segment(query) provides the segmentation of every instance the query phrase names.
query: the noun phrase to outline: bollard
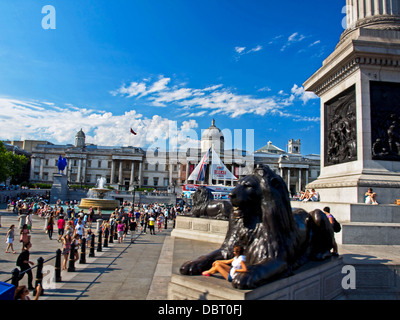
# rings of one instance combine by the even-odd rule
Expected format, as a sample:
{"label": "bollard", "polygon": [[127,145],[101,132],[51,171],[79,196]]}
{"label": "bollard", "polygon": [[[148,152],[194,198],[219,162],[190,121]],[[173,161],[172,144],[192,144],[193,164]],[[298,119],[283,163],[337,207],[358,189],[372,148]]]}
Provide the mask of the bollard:
{"label": "bollard", "polygon": [[111,225],[110,228],[110,230],[109,243],[114,243],[113,239],[114,237],[114,225]]}
{"label": "bollard", "polygon": [[12,279],[11,284],[15,286],[16,287],[18,287],[20,278],[20,270],[17,268],[15,268],[12,272]]}
{"label": "bollard", "polygon": [[102,234],[101,229],[98,234],[98,241],[97,252],[101,252],[102,250]]}
{"label": "bollard", "polygon": [[104,237],[104,241],[103,246],[104,248],[108,247],[109,230],[108,227],[107,229],[106,227],[104,234],[105,232]]}
{"label": "bollard", "polygon": [[85,264],[86,262],[86,240],[87,239],[83,238],[81,240],[81,248],[80,259],[79,263],[81,264]]}
{"label": "bollard", "polygon": [[21,214],[19,217],[19,229],[22,229],[23,225],[26,224],[26,219],[27,215],[25,214]]}
{"label": "bollard", "polygon": [[115,222],[114,224],[114,240],[118,240],[118,231],[117,233]]}
{"label": "bollard", "polygon": [[61,271],[61,256],[62,252],[61,249],[58,249],[56,252],[55,269],[55,282],[62,282]]}
{"label": "bollard", "polygon": [[90,248],[89,257],[95,257],[95,235],[93,234],[91,235]]}
{"label": "bollard", "polygon": [[[43,279],[43,268],[44,260],[41,256],[37,261],[37,269],[35,285],[34,295],[36,295],[36,289],[39,284],[43,287],[42,283]],[[44,290],[42,288],[41,295],[45,294],[44,293]]]}
{"label": "bollard", "polygon": [[75,242],[74,240],[71,244],[69,255],[69,261],[68,272],[75,272]]}

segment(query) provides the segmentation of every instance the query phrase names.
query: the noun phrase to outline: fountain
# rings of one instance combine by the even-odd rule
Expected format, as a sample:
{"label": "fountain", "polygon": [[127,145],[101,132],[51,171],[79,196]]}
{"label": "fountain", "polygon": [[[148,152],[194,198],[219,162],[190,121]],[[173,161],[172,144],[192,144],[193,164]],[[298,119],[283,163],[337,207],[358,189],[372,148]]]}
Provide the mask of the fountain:
{"label": "fountain", "polygon": [[119,200],[109,199],[105,198],[106,194],[113,191],[105,187],[106,178],[102,177],[97,180],[96,187],[89,190],[88,194],[88,198],[82,198],[78,208],[87,209],[91,207],[94,209],[96,208],[100,208],[103,210],[113,210],[120,205]]}

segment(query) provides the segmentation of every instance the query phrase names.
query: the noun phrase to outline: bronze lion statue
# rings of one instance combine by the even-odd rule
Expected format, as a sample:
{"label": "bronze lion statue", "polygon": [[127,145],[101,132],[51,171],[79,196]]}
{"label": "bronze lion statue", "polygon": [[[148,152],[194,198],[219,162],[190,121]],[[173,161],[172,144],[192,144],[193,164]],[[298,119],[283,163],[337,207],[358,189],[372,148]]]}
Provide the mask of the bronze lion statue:
{"label": "bronze lion statue", "polygon": [[334,238],[333,230],[326,215],[321,210],[315,210],[309,213],[301,209],[292,210],[290,203],[287,187],[283,179],[266,166],[257,166],[252,174],[240,179],[237,186],[232,191],[230,197],[233,208],[229,221],[229,227],[225,240],[219,249],[200,257],[193,261],[185,262],[180,269],[180,273],[186,275],[199,275],[210,268],[215,260],[233,259],[233,249],[235,245],[241,245],[244,249],[246,260],[247,272],[238,274],[231,283],[234,287],[240,289],[253,289],[280,277],[292,275],[295,269],[310,260],[322,260],[331,256],[330,250],[333,248]]}
{"label": "bronze lion statue", "polygon": [[222,220],[228,220],[230,215],[233,211],[233,207],[229,201],[219,201],[214,199],[212,192],[204,186],[200,186],[193,195],[193,205],[191,211],[191,215],[195,217],[205,217],[217,219]]}

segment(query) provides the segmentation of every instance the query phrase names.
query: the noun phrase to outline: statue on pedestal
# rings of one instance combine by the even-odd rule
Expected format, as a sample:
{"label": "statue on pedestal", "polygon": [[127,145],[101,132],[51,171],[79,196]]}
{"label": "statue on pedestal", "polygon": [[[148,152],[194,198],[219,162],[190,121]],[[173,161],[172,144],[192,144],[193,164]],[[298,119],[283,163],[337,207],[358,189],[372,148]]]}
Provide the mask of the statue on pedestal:
{"label": "statue on pedestal", "polygon": [[233,258],[234,246],[243,246],[247,271],[239,274],[231,281],[234,287],[240,289],[253,289],[280,277],[291,275],[294,270],[309,260],[323,260],[331,256],[330,250],[334,247],[334,231],[325,213],[318,209],[311,212],[307,212],[301,209],[292,211],[287,187],[283,179],[272,171],[269,167],[260,165],[256,168],[252,174],[240,179],[237,186],[231,191],[230,198],[233,209],[230,214],[228,231],[222,246],[217,250],[191,261],[185,262],[180,269],[180,273],[184,275],[198,275],[211,268],[214,261]]}
{"label": "statue on pedestal", "polygon": [[63,175],[63,171],[64,171],[67,165],[67,161],[65,157],[63,158],[60,154],[58,161],[57,160],[57,165],[59,172],[60,175]]}

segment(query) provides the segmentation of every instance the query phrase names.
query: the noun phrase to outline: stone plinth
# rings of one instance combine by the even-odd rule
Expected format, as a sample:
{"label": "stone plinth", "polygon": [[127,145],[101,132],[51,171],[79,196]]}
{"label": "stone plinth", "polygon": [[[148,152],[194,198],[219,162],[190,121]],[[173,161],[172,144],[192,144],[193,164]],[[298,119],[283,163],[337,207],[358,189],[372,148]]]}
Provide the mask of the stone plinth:
{"label": "stone plinth", "polygon": [[[323,62],[323,66],[310,78],[304,84],[305,90],[315,92],[321,99],[321,174],[317,180],[309,184],[306,188],[313,188],[320,192],[321,198],[327,201],[349,203],[363,203],[365,193],[370,186],[379,194],[380,203],[391,204],[400,197],[399,189],[400,185],[400,159],[397,155],[393,157],[380,150],[376,144],[379,131],[384,137],[389,129],[386,124],[381,124],[381,128],[374,122],[378,116],[372,116],[376,111],[383,117],[390,117],[391,112],[395,113],[397,100],[390,108],[390,102],[384,101],[382,94],[390,89],[395,83],[399,83],[400,75],[400,31],[360,28],[354,30],[342,40],[334,52]],[[336,124],[347,129],[342,131],[336,130]],[[380,109],[380,104],[387,104],[386,109]]]}
{"label": "stone plinth", "polygon": [[343,276],[342,272],[343,263],[341,258],[332,258],[324,262],[311,262],[296,271],[294,275],[265,285],[253,290],[240,290],[233,288],[231,284],[221,277],[185,276],[173,272],[168,289],[168,300],[182,300],[186,299],[193,300],[332,300],[340,297],[343,292],[341,284]]}
{"label": "stone plinth", "polygon": [[396,205],[373,205],[344,203],[322,202],[305,202],[291,201],[292,208],[302,208],[309,212],[316,209],[322,210],[325,207],[330,207],[332,213],[342,226],[341,232],[334,234],[337,244],[377,245],[400,245],[400,206]]}
{"label": "stone plinth", "polygon": [[226,236],[228,228],[228,221],[224,221],[212,219],[202,218],[198,218],[187,216],[177,216],[175,229],[172,232],[171,236],[188,239],[195,240],[210,242],[218,244],[222,244]]}
{"label": "stone plinth", "polygon": [[67,176],[65,175],[55,174],[54,177],[54,181],[51,190],[51,203],[57,203],[55,202],[59,199],[63,201],[68,200],[68,189]]}

